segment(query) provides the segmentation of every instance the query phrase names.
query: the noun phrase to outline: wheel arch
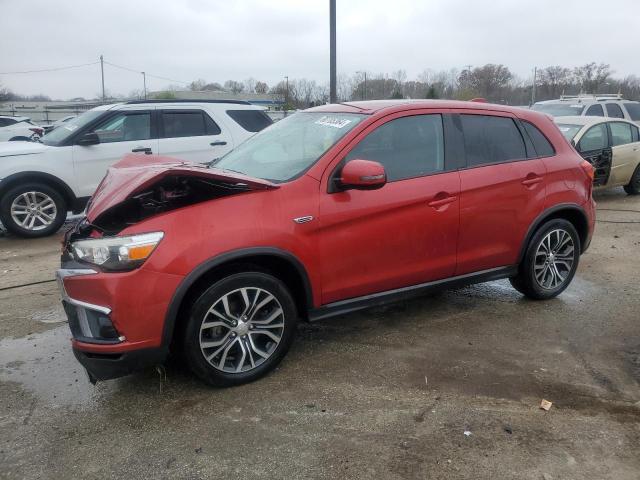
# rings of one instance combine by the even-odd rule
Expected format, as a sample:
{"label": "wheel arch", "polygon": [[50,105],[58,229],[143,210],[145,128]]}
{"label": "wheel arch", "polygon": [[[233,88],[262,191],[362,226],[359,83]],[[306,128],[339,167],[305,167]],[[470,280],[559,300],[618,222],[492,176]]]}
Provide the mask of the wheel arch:
{"label": "wheel arch", "polygon": [[28,171],[24,172],[19,172],[4,178],[0,182],[0,198],[9,189],[17,185],[30,181],[41,182],[59,191],[67,203],[67,207],[75,210],[75,206],[78,200],[73,191],[64,181],[53,175],[48,173],[36,171]]}
{"label": "wheel arch", "polygon": [[163,329],[162,343],[164,347],[170,345],[186,323],[190,302],[194,300],[209,286],[214,282],[234,273],[247,270],[247,267],[270,273],[285,283],[292,293],[300,317],[306,317],[307,313],[313,306],[313,297],[311,284],[307,273],[301,261],[294,255],[284,250],[273,247],[252,247],[224,253],[209,259],[196,267],[184,278],[174,293],[166,313]]}
{"label": "wheel arch", "polygon": [[518,259],[518,264],[522,262],[528,246],[531,239],[541,225],[550,220],[555,219],[564,219],[572,223],[576,229],[580,238],[581,253],[585,251],[589,235],[589,223],[587,215],[585,211],[581,206],[574,204],[561,204],[550,208],[541,213],[532,224],[529,229],[521,247]]}

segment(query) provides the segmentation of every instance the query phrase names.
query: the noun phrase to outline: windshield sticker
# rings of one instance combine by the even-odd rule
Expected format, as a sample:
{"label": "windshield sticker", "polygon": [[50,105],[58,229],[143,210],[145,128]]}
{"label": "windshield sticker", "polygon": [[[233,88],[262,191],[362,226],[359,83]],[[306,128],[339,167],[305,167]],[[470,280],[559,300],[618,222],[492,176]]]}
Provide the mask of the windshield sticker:
{"label": "windshield sticker", "polygon": [[561,127],[558,129],[562,132],[566,132],[570,131],[570,127]]}
{"label": "windshield sticker", "polygon": [[71,132],[75,131],[78,127],[79,126],[75,125],[71,124],[73,125],[66,125],[63,127]]}
{"label": "windshield sticker", "polygon": [[319,125],[328,126],[340,129],[352,122],[352,120],[334,117],[328,116],[323,116],[318,120],[314,123]]}
{"label": "windshield sticker", "polygon": [[583,106],[579,104],[575,104],[570,106],[572,108],[579,108]]}

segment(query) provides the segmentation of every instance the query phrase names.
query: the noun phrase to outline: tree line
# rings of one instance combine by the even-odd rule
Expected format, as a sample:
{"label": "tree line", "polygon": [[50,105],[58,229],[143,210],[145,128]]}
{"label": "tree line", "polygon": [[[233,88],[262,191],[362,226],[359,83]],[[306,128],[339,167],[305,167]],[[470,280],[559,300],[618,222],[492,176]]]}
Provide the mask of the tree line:
{"label": "tree line", "polygon": [[[337,91],[338,101],[349,101],[370,99],[439,98],[467,100],[477,97],[485,98],[490,102],[513,105],[530,105],[533,99],[537,101],[558,98],[561,94],[572,95],[583,93],[620,93],[627,99],[640,100],[640,76],[616,77],[609,64],[592,62],[573,68],[555,65],[537,69],[535,77],[535,92],[533,78],[523,79],[512,73],[507,66],[500,64],[488,64],[472,68],[435,71],[427,68],[415,78],[409,79],[404,69],[388,73],[359,72],[351,75],[343,74],[337,77]],[[304,78],[283,80],[271,85],[251,77],[243,81],[231,80],[220,83],[197,79],[190,83],[187,88],[192,91],[223,91],[238,95],[243,93],[258,94],[270,94],[289,108],[304,108],[329,102],[329,85]],[[0,87],[0,100],[50,100],[45,94],[28,97],[17,95]],[[156,98],[174,98],[176,90],[184,90],[184,86],[173,85],[156,94]],[[108,95],[109,100],[120,100],[126,98],[142,98],[141,90],[134,90],[128,95]]]}

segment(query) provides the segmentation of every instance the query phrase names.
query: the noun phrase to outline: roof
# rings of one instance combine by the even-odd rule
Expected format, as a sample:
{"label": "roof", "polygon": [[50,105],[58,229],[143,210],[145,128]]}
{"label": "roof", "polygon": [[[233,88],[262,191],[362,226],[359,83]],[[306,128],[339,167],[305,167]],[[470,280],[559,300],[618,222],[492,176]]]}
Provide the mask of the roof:
{"label": "roof", "polygon": [[311,108],[305,111],[312,112],[357,113],[368,114],[373,114],[387,110],[420,109],[418,108],[439,109],[469,109],[488,110],[508,112],[524,112],[529,110],[517,107],[494,104],[483,102],[461,101],[452,100],[402,99],[397,100],[377,100],[346,102],[335,104],[329,104]]}
{"label": "roof", "polygon": [[588,125],[594,125],[599,123],[614,122],[622,122],[638,126],[635,122],[627,120],[628,119],[610,117],[592,116],[559,116],[554,118],[554,122],[558,124]]}
{"label": "roof", "polygon": [[29,121],[30,119],[29,117],[21,116],[0,116],[0,118],[11,119],[17,121],[15,122],[25,121]]}

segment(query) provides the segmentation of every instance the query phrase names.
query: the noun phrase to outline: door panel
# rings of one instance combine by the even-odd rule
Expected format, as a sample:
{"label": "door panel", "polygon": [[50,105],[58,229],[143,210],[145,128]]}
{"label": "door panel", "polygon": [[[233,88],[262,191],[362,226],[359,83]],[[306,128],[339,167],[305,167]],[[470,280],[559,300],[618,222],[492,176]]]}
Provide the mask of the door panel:
{"label": "door panel", "polygon": [[523,240],[530,226],[543,209],[545,198],[545,167],[540,159],[532,159],[501,164],[484,166],[461,171],[460,239],[458,249],[458,266],[456,275],[516,264]]}
{"label": "door panel", "polygon": [[129,112],[123,111],[110,117],[92,130],[98,135],[101,143],[87,146],[73,145],[73,157],[74,167],[78,188],[78,196],[91,196],[111,165],[121,159],[128,154],[141,154],[151,153],[158,154],[158,141],[153,122],[153,116],[151,111],[141,111]]}
{"label": "door panel", "polygon": [[611,171],[607,186],[611,186],[628,185],[636,167],[640,161],[640,142],[633,143],[611,147],[613,155]]}
{"label": "door panel", "polygon": [[[322,302],[327,303],[449,277],[455,272],[459,214],[459,203],[458,199],[460,184],[458,171],[433,175],[389,183],[379,190],[369,191],[351,190],[343,192],[321,195],[320,212],[321,227],[320,236],[320,255],[323,259],[322,276]],[[452,199],[443,201],[448,196]]]}
{"label": "door panel", "polygon": [[173,157],[189,162],[202,163],[208,163],[217,158],[221,157],[233,148],[233,142],[231,136],[217,123],[211,117],[208,113],[200,109],[166,108],[159,113],[160,132],[159,151],[161,155]]}

